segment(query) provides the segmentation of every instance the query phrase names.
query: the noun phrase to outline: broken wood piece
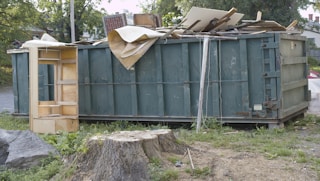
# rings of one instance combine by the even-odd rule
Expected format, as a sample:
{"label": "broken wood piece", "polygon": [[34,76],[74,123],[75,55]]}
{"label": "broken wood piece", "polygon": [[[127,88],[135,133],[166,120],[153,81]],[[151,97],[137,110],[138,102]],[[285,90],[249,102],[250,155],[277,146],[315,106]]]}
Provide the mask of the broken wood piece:
{"label": "broken wood piece", "polygon": [[205,32],[209,31],[213,29],[217,23],[219,19],[215,18],[213,18],[205,28],[202,28],[204,29],[199,32]]}
{"label": "broken wood piece", "polygon": [[262,13],[263,12],[259,11],[257,13],[256,21],[261,21]]}
{"label": "broken wood piece", "polygon": [[205,32],[210,31],[214,29],[216,30],[217,29],[222,25],[230,20],[230,17],[237,12],[237,9],[233,7],[233,8],[230,9],[225,15],[218,19],[217,18],[213,18],[203,30],[201,30],[201,32]]}
{"label": "broken wood piece", "polygon": [[251,35],[264,33],[268,31],[266,30],[261,30],[263,31],[258,31],[250,33]]}
{"label": "broken wood piece", "polygon": [[185,22],[187,19],[183,19],[180,23],[174,26],[164,35],[159,39],[165,39],[172,34],[173,31],[180,26],[181,26],[181,24]]}
{"label": "broken wood piece", "polygon": [[190,25],[190,26],[185,29],[185,33],[186,32],[192,28],[202,20],[196,20],[195,22]]}
{"label": "broken wood piece", "polygon": [[291,24],[287,26],[286,28],[287,32],[289,30],[294,30],[294,29],[298,22],[299,21],[295,20],[294,21],[290,23]]}
{"label": "broken wood piece", "polygon": [[[230,9],[226,15],[225,15],[221,18],[219,20],[215,25],[214,27],[213,30],[218,30],[223,24],[229,21],[231,16],[237,12],[237,9],[233,7],[233,8]],[[211,31],[212,29],[210,30],[208,31]]]}
{"label": "broken wood piece", "polygon": [[187,150],[190,162],[191,168],[193,171],[195,169],[191,155],[189,148],[187,148]]}
{"label": "broken wood piece", "polygon": [[241,30],[252,31],[262,31],[264,30],[269,31],[286,31],[286,28],[284,27],[278,23],[274,21],[259,21],[259,22],[252,24],[248,26],[241,27]]}
{"label": "broken wood piece", "polygon": [[242,20],[243,23],[239,25],[226,29],[226,31],[234,29],[244,28],[245,27],[252,26],[262,21],[250,20]]}

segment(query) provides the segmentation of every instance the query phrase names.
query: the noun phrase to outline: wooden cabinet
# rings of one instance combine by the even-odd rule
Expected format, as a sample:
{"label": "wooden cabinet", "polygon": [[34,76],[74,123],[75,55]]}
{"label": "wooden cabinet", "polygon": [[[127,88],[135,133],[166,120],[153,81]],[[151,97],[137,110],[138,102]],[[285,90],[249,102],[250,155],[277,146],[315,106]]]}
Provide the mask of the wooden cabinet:
{"label": "wooden cabinet", "polygon": [[[30,105],[29,120],[30,128],[33,132],[54,134],[60,131],[65,131],[70,132],[77,131],[79,126],[78,113],[78,69],[77,63],[78,59],[77,54],[77,47],[73,46],[62,46],[60,47],[33,47],[29,48],[29,63]],[[47,64],[54,67],[54,98],[51,100],[39,101],[39,82],[38,73],[40,64]]]}

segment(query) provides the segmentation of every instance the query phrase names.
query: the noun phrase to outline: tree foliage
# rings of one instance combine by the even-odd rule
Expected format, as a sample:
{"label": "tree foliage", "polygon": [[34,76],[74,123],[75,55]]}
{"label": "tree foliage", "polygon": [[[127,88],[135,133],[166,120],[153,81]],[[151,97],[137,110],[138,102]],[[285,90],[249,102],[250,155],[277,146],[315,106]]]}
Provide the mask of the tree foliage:
{"label": "tree foliage", "polygon": [[[63,42],[70,42],[71,38],[70,13],[70,0],[38,0],[38,8],[43,12],[41,28],[45,29],[48,31],[60,41]],[[81,36],[85,31],[91,34],[98,34],[98,38],[102,38],[104,35],[102,18],[104,14],[104,10],[97,10],[97,6],[102,0],[75,0],[74,3],[75,30],[75,39],[80,40]]]}
{"label": "tree foliage", "polygon": [[151,13],[158,14],[162,16],[162,22],[164,26],[169,26],[173,24],[172,19],[174,19],[177,17],[181,16],[181,15],[180,11],[176,5],[174,0],[147,0],[143,2],[145,3],[140,3],[140,7],[141,7],[144,13]]}
{"label": "tree foliage", "polygon": [[31,36],[29,30],[32,26],[36,20],[38,18],[39,14],[34,6],[31,2],[24,0],[1,0],[0,3],[0,66],[4,65],[9,66],[10,64],[9,57],[6,53],[6,49],[13,48],[12,43],[17,40],[24,41],[22,40],[30,39]]}
{"label": "tree foliage", "polygon": [[174,14],[180,15],[180,10],[176,7],[175,2],[176,1],[170,0],[145,0],[144,3],[140,3],[140,7],[141,7],[143,12],[148,13],[156,13],[162,15],[162,16],[169,13],[170,12]]}
{"label": "tree foliage", "polygon": [[38,16],[38,15],[37,11],[32,3],[24,0],[1,0],[0,3],[0,41],[5,44],[11,43],[13,40],[18,39],[23,39],[27,37],[25,36],[29,36],[27,29],[35,22]]}

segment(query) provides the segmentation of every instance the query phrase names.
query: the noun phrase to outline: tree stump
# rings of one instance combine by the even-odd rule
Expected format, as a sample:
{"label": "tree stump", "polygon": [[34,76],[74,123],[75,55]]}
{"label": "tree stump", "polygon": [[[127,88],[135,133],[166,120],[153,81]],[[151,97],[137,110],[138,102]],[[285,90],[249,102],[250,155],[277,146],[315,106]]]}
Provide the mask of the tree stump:
{"label": "tree stump", "polygon": [[[83,174],[87,177],[75,175],[72,180],[87,179],[99,181],[101,180],[120,181],[136,181],[151,180],[148,171],[148,164],[150,159],[156,158],[162,161],[162,152],[166,152],[178,154],[184,154],[186,150],[186,146],[178,143],[172,131],[168,129],[160,129],[162,130],[134,131],[124,131],[118,132],[106,137],[101,137],[103,138],[94,142],[92,138],[88,143],[96,149],[91,149],[84,155],[80,157],[78,165],[80,170],[76,171],[76,174],[85,172],[89,175]],[[101,150],[97,150],[98,146],[93,146],[99,144],[99,141]],[[90,164],[87,162],[95,163],[95,165]],[[92,154],[96,156],[87,156]],[[88,168],[84,166],[88,164]],[[89,158],[91,160],[84,160]]]}

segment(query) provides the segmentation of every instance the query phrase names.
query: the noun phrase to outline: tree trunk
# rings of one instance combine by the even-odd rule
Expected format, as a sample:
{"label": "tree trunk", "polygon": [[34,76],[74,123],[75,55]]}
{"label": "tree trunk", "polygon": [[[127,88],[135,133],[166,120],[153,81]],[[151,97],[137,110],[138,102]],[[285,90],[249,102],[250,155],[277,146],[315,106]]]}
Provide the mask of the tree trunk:
{"label": "tree trunk", "polygon": [[[121,181],[137,181],[150,180],[150,177],[148,173],[148,164],[150,159],[155,158],[162,160],[162,152],[167,152],[179,154],[183,154],[186,150],[186,146],[178,143],[172,131],[168,129],[160,129],[162,130],[144,131],[121,131],[99,140],[94,141],[91,138],[89,142],[94,149],[89,149],[86,155],[80,157],[78,165],[79,165],[78,169],[72,179],[73,180],[82,180],[85,178],[96,181],[100,180]],[[103,142],[103,146],[95,146],[93,146],[99,144]],[[89,175],[85,176],[84,171]],[[91,154],[95,156],[87,156]],[[79,175],[81,172],[83,176]],[[93,145],[92,142],[96,142]],[[91,164],[94,163],[94,166]]]}

